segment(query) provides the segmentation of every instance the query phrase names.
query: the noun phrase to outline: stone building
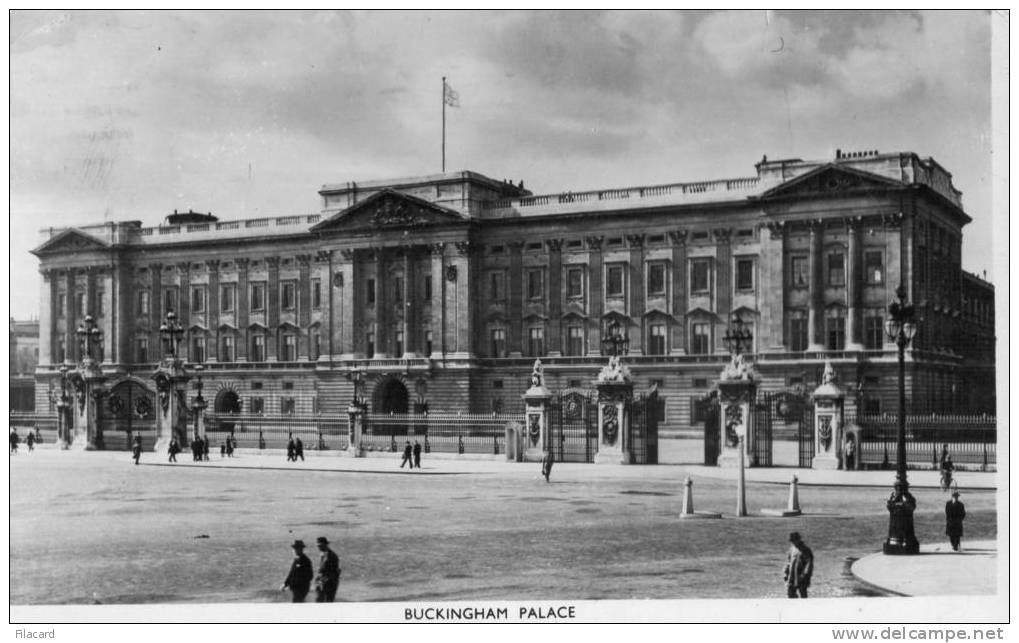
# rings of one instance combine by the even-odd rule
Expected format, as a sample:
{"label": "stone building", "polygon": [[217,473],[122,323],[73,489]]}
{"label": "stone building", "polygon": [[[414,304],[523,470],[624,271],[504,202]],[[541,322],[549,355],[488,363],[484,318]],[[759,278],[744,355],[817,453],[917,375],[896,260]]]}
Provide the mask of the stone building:
{"label": "stone building", "polygon": [[419,408],[516,412],[535,356],[543,358],[549,388],[588,388],[603,361],[606,329],[618,323],[630,341],[627,359],[639,389],[656,386],[667,404],[660,432],[665,435],[701,430],[694,402],[707,393],[728,357],[723,335],[734,313],[753,331],[753,351],[766,391],[815,382],[826,359],[852,394],[848,403],[872,412],[895,409],[897,353],[882,329],[888,305],[901,282],[923,318],[906,374],[912,410],[993,411],[993,288],[960,268],[963,227],[971,220],[945,168],[911,153],[837,153],[832,160],[762,159],[750,177],[537,195],[516,184],[468,172],[322,186],[320,213],[221,222],[211,215],[175,214],[155,228],[134,221],[45,230],[37,255],[43,273],[38,390],[46,391],[61,362],[79,357],[74,330],[85,313],[94,315],[106,338],[102,364],[111,384],[147,381],[162,350],[159,327],[168,310],[175,311],[187,330],[181,349],[188,360],[205,364],[206,392],[216,410],[341,413],[352,396],[351,369],[364,369],[372,409],[398,412]]}
{"label": "stone building", "polygon": [[15,411],[33,411],[35,402],[35,375],[39,354],[39,323],[35,320],[16,320],[11,317],[9,332],[9,376],[10,410]]}

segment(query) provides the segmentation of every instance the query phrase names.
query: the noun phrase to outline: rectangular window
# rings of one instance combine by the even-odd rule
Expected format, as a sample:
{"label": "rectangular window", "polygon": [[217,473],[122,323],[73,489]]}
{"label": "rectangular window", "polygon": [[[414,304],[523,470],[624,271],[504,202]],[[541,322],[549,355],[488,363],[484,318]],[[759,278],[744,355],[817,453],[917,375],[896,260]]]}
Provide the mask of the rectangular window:
{"label": "rectangular window", "polygon": [[845,272],[844,255],[841,253],[833,253],[828,255],[828,284],[832,286],[841,286],[845,285]]}
{"label": "rectangular window", "polygon": [[829,350],[844,350],[845,344],[845,321],[844,312],[840,309],[830,310],[826,318],[826,339],[827,337],[826,348]]}
{"label": "rectangular window", "polygon": [[312,309],[320,309],[322,304],[321,285],[321,279],[313,279],[311,282],[311,291]]}
{"label": "rectangular window", "polygon": [[491,330],[491,356],[496,357],[505,357],[505,330],[500,328]]}
{"label": "rectangular window", "polygon": [[85,313],[85,294],[81,292],[77,292],[75,296],[75,316],[79,318],[84,317]]}
{"label": "rectangular window", "polygon": [[606,270],[606,297],[621,297],[624,293],[624,282],[623,278],[624,270],[623,266],[619,265],[609,265]]}
{"label": "rectangular window", "polygon": [[710,331],[709,324],[705,323],[693,323],[691,329],[691,354],[708,354],[710,345]]}
{"label": "rectangular window", "polygon": [[754,263],[753,259],[736,259],[736,289],[744,291],[753,290],[754,286]]}
{"label": "rectangular window", "polygon": [[225,362],[231,362],[235,361],[234,341],[234,337],[230,335],[224,335],[221,340],[221,344],[220,361]]}
{"label": "rectangular window", "polygon": [[221,286],[220,293],[220,308],[223,313],[231,313],[235,311],[236,288],[235,284],[226,284]]}
{"label": "rectangular window", "polygon": [[404,336],[403,331],[396,331],[394,334],[395,345],[394,348],[394,357],[402,357],[404,353]]}
{"label": "rectangular window", "polygon": [[264,335],[259,334],[253,336],[250,357],[250,361],[257,362],[265,361],[265,339]]}
{"label": "rectangular window", "polygon": [[260,397],[251,397],[251,412],[255,414],[263,414],[265,410],[264,398]]}
{"label": "rectangular window", "polygon": [[316,327],[311,329],[309,336],[309,359],[313,361],[318,359],[321,354],[321,337],[320,330]]}
{"label": "rectangular window", "polygon": [[883,254],[879,251],[867,251],[864,255],[865,279],[868,284],[880,284],[884,283]]}
{"label": "rectangular window", "polygon": [[57,356],[57,362],[61,363],[67,361],[66,346],[64,336],[60,336],[57,341],[57,348],[56,352]]}
{"label": "rectangular window", "polygon": [[292,281],[287,281],[280,284],[280,305],[283,310],[294,310],[296,307],[296,283]]}
{"label": "rectangular window", "polygon": [[366,334],[366,357],[370,359],[370,358],[374,357],[375,349],[375,337],[374,332],[370,332]]}
{"label": "rectangular window", "polygon": [[257,283],[252,283],[250,287],[250,309],[253,311],[260,311],[265,309],[265,282],[259,282]]}
{"label": "rectangular window", "polygon": [[791,283],[794,288],[805,288],[809,286],[809,270],[808,257],[804,256],[793,256],[790,261]]}
{"label": "rectangular window", "polygon": [[105,315],[104,300],[104,291],[100,290],[96,292],[96,299],[94,307],[96,312],[96,316],[101,317]]}
{"label": "rectangular window", "polygon": [[150,294],[148,290],[144,290],[138,292],[137,307],[137,315],[149,315],[151,310],[150,303]]}
{"label": "rectangular window", "polygon": [[280,397],[280,410],[281,414],[290,415],[294,414],[295,410],[295,399],[292,397]]}
{"label": "rectangular window", "polygon": [[170,288],[164,291],[164,312],[177,311],[177,294],[176,289]]}
{"label": "rectangular window", "polygon": [[584,354],[583,345],[583,329],[579,326],[569,326],[568,331],[567,354],[571,356],[581,356]]}
{"label": "rectangular window", "polygon": [[65,293],[59,293],[57,297],[57,317],[62,318],[66,316],[66,305],[67,301]]}
{"label": "rectangular window", "polygon": [[710,259],[699,259],[691,261],[690,283],[691,293],[703,293],[708,292],[709,288]]}
{"label": "rectangular window", "polygon": [[544,356],[545,352],[544,343],[544,331],[543,327],[529,327],[528,344],[529,356],[536,357]]}
{"label": "rectangular window", "polygon": [[281,361],[292,362],[297,360],[296,335],[288,334],[282,337]]}
{"label": "rectangular window", "polygon": [[808,345],[808,321],[806,313],[802,311],[795,311],[790,313],[789,326],[789,340],[790,350],[798,352],[806,350]]}
{"label": "rectangular window", "polygon": [[206,288],[203,286],[194,286],[192,289],[192,312],[199,313],[205,312],[206,294]]}
{"label": "rectangular window", "polygon": [[431,330],[425,330],[425,352],[426,356],[432,354],[433,350],[433,334]]}
{"label": "rectangular window", "polygon": [[426,303],[430,302],[432,295],[432,279],[430,274],[426,274],[424,277],[424,285],[423,290]]}
{"label": "rectangular window", "polygon": [[648,264],[648,277],[647,290],[649,295],[665,295],[666,291],[666,268],[665,264],[660,263]]}
{"label": "rectangular window", "polygon": [[543,272],[540,270],[530,270],[527,274],[527,296],[529,300],[541,300],[543,297]]}
{"label": "rectangular window", "polygon": [[864,336],[865,348],[871,350],[882,350],[884,343],[884,336],[883,317],[879,315],[870,315],[865,317],[864,322]]}
{"label": "rectangular window", "polygon": [[881,400],[878,398],[865,398],[863,404],[863,413],[866,415],[881,415]]}
{"label": "rectangular window", "polygon": [[583,269],[579,268],[569,268],[567,271],[567,296],[570,298],[579,298],[583,297]]}
{"label": "rectangular window", "polygon": [[193,337],[192,340],[190,361],[200,363],[205,361],[206,357],[205,353],[206,343],[205,337]]}
{"label": "rectangular window", "polygon": [[374,306],[376,298],[375,283],[375,279],[366,279],[366,302],[368,306]]}
{"label": "rectangular window", "polygon": [[650,326],[650,334],[648,344],[648,353],[651,355],[664,355],[666,351],[666,328],[664,324],[655,324]]}
{"label": "rectangular window", "polygon": [[490,287],[489,294],[491,301],[500,301],[504,299],[504,294],[503,274],[500,272],[491,272],[489,276]]}
{"label": "rectangular window", "polygon": [[146,363],[149,361],[148,346],[148,337],[140,337],[136,339],[136,363]]}

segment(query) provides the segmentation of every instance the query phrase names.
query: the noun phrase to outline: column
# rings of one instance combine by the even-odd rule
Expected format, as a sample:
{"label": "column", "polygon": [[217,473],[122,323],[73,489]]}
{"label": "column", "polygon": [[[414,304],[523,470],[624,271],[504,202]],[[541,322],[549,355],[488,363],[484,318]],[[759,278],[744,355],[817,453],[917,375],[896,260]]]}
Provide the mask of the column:
{"label": "column", "polygon": [[785,351],[785,273],[787,226],[782,222],[770,222],[761,227],[762,238],[759,259],[761,267],[761,278],[758,290],[762,304],[762,329],[767,329],[766,335],[758,345],[762,350]]}
{"label": "column", "polygon": [[823,330],[823,301],[824,293],[822,267],[822,243],[823,233],[820,221],[809,221],[810,238],[809,243],[809,294],[808,327],[809,336],[808,351],[824,351]]}
{"label": "column", "polygon": [[[134,361],[133,346],[133,338],[136,327],[137,316],[132,308],[136,305],[132,297],[135,292],[133,285],[133,275],[135,268],[130,264],[121,262],[119,258],[115,260],[113,271],[113,293],[110,309],[114,316],[112,323],[113,331],[116,338],[114,359],[117,363],[126,364]],[[150,345],[149,355],[158,355],[154,351],[159,345]]]}
{"label": "column", "polygon": [[411,247],[404,246],[400,250],[402,256],[403,278],[403,291],[397,294],[401,303],[402,320],[401,329],[403,333],[403,355],[397,356],[405,359],[413,356],[415,344],[412,337],[412,318],[415,305],[413,298],[413,275],[411,263]]}
{"label": "column", "polygon": [[[103,336],[103,363],[111,364],[117,361],[121,361],[118,350],[118,338],[115,332],[114,320],[116,316],[113,304],[115,300],[113,295],[115,284],[114,274],[115,266],[110,265],[100,267],[95,277],[102,286],[101,292],[103,316],[97,320],[101,325]],[[97,291],[97,311],[99,306],[98,300],[100,296]]]}
{"label": "column", "polygon": [[473,287],[471,256],[475,249],[469,240],[454,243],[458,254],[454,259],[454,265],[457,269],[457,275],[455,283],[455,294],[456,302],[455,315],[456,337],[454,352],[456,357],[469,357],[474,353],[472,328],[476,298]]}
{"label": "column", "polygon": [[179,347],[179,357],[186,360],[190,355],[190,330],[191,325],[190,314],[190,264],[186,262],[181,262],[176,264],[177,269],[179,276],[178,306],[177,317],[178,322],[184,327],[185,331],[184,338]]}
{"label": "column", "polygon": [[507,285],[509,302],[508,307],[508,320],[509,320],[507,349],[509,357],[521,357],[523,352],[523,301],[526,286],[524,282],[526,278],[522,265],[522,252],[525,241],[511,241],[508,245],[510,252],[510,265]]}
{"label": "column", "polygon": [[687,300],[687,250],[686,246],[687,230],[676,230],[669,233],[672,246],[672,308],[671,312],[676,322],[672,325],[671,340],[671,354],[686,354],[686,324]]}
{"label": "column", "polygon": [[249,259],[241,257],[235,260],[237,268],[236,320],[238,331],[235,341],[235,359],[242,362],[247,360],[249,338],[248,336],[249,314]]}
{"label": "column", "polygon": [[65,352],[67,361],[74,362],[78,361],[80,352],[77,346],[77,340],[75,331],[78,320],[75,319],[74,309],[75,291],[75,269],[68,269],[65,274],[65,281],[66,291],[64,311],[65,325],[64,331],[65,347]]}
{"label": "column", "polygon": [[280,308],[279,293],[279,265],[280,259],[277,255],[265,258],[267,268],[266,303],[266,325],[269,330],[266,340],[266,361],[278,361],[278,338]]}
{"label": "column", "polygon": [[380,248],[375,251],[376,268],[375,273],[375,291],[376,295],[375,308],[375,357],[391,357],[390,340],[391,330],[389,326],[388,295],[392,289],[387,282],[389,257],[386,249]]}
{"label": "column", "polygon": [[861,331],[861,315],[862,293],[864,277],[862,271],[860,234],[861,230],[861,222],[859,217],[854,217],[847,220],[848,234],[847,267],[846,286],[847,296],[846,339],[846,350],[862,350]]}
{"label": "column", "polygon": [[586,354],[590,356],[601,356],[602,324],[602,317],[604,310],[604,300],[605,290],[603,286],[603,255],[602,250],[603,236],[591,236],[586,238],[589,254],[590,277],[589,300],[588,307],[591,323],[588,335],[588,344]]}
{"label": "column", "polygon": [[633,234],[626,237],[629,248],[629,282],[627,288],[629,297],[628,313],[631,319],[630,326],[627,330],[629,338],[629,355],[643,356],[644,343],[643,345],[644,333],[643,315],[645,311],[645,297],[644,234]]}
{"label": "column", "polygon": [[209,332],[206,348],[206,362],[218,362],[220,335],[219,331],[220,299],[220,285],[219,272],[220,260],[215,259],[205,261],[208,273],[207,300],[207,324]]}
{"label": "column", "polygon": [[430,328],[432,332],[432,357],[437,358],[445,355],[447,343],[447,328],[445,306],[445,291],[446,279],[444,265],[444,259],[445,243],[434,243],[429,246],[431,261],[432,296]]}
{"label": "column", "polygon": [[[158,361],[162,359],[163,355],[162,339],[159,330],[160,325],[164,314],[162,310],[163,303],[162,290],[162,281],[163,263],[153,263],[149,265],[150,277],[150,291],[149,298],[150,314],[147,320],[149,329],[149,355],[150,361]],[[134,295],[135,299],[130,303],[132,316],[139,319],[137,308],[137,295]]]}
{"label": "column", "polygon": [[298,264],[297,306],[298,304],[297,324],[299,328],[298,339],[298,359],[302,356],[309,357],[309,328],[311,317],[311,264],[312,256],[308,254],[300,254],[295,257]]}
{"label": "column", "polygon": [[731,229],[725,228],[713,230],[716,246],[716,252],[715,271],[716,275],[715,288],[715,311],[719,320],[714,339],[714,350],[718,350],[722,346],[721,339],[724,335],[728,326],[732,307],[733,284],[732,277]]}
{"label": "column", "polygon": [[49,365],[53,363],[54,320],[55,316],[53,313],[56,296],[56,285],[54,280],[55,274],[54,270],[47,268],[41,268],[40,308],[39,323],[40,332],[39,341],[39,366]]}
{"label": "column", "polygon": [[546,240],[548,251],[549,310],[548,339],[547,353],[551,357],[562,356],[561,332],[562,314],[562,303],[564,294],[562,286],[562,262],[561,251],[563,243],[562,239]]}

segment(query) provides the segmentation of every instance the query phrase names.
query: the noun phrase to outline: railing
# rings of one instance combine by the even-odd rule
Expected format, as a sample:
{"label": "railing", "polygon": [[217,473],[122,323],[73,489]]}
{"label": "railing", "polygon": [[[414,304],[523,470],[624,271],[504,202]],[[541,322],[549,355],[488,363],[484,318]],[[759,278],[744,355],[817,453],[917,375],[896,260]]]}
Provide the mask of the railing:
{"label": "railing", "polygon": [[[906,415],[906,453],[907,467],[939,469],[941,449],[947,444],[954,465],[984,470],[996,468],[996,417],[986,415]],[[857,450],[861,466],[894,468],[897,456],[898,422],[897,415],[888,413],[876,416],[847,417],[847,425],[856,424],[860,426],[860,443]]]}
{"label": "railing", "polygon": [[401,414],[367,413],[365,419],[361,445],[365,450],[398,452],[402,450],[407,442],[419,441],[425,452],[439,452],[489,454],[496,455],[505,453],[505,428],[508,423],[521,420],[519,415],[499,414],[447,413]]}
{"label": "railing", "polygon": [[205,413],[205,429],[210,438],[212,447],[216,448],[228,435],[232,435],[238,448],[269,449],[285,449],[291,437],[300,438],[306,450],[342,450],[347,448],[349,431],[347,418],[337,415],[301,414]]}
{"label": "railing", "polygon": [[46,443],[55,443],[58,433],[58,418],[56,414],[43,414],[32,412],[11,411],[9,415],[9,427],[16,431],[23,441],[29,431],[35,432],[36,439]]}

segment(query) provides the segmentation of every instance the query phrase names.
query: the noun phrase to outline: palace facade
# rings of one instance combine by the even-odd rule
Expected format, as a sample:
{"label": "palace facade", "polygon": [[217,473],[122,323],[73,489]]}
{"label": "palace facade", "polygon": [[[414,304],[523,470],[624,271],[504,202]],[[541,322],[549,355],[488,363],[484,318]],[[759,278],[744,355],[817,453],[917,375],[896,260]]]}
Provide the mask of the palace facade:
{"label": "palace facade", "polygon": [[994,412],[994,287],[961,269],[962,228],[971,220],[945,168],[912,153],[839,153],[827,161],[761,160],[746,178],[536,195],[515,184],[469,172],[322,186],[320,213],[221,222],[214,216],[177,212],[155,228],[133,221],[43,230],[44,242],[34,250],[43,272],[37,408],[46,409],[60,364],[81,357],[74,329],[90,313],[104,334],[102,367],[111,385],[128,380],[145,385],[163,352],[159,326],[172,309],[186,328],[180,351],[190,364],[203,363],[205,390],[217,411],[343,413],[354,392],[350,373],[362,372],[372,410],[399,412],[424,408],[481,412],[520,410],[534,357],[542,357],[549,388],[588,388],[605,360],[604,337],[614,323],[628,338],[628,361],[638,389],[656,387],[666,402],[661,434],[701,430],[694,401],[706,395],[729,356],[723,337],[734,314],[753,332],[752,353],[767,391],[814,383],[827,359],[849,392],[848,408],[869,412],[896,411],[897,352],[883,331],[888,306],[900,282],[919,309],[919,333],[907,353],[907,391],[911,412]]}

